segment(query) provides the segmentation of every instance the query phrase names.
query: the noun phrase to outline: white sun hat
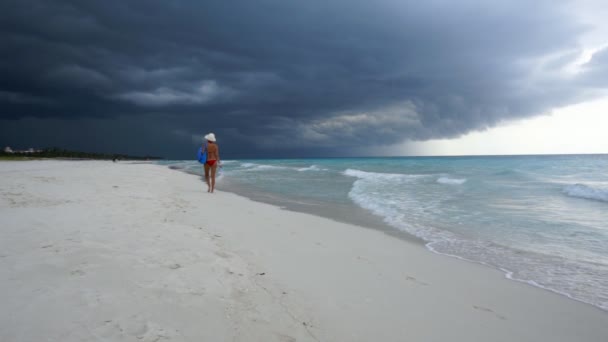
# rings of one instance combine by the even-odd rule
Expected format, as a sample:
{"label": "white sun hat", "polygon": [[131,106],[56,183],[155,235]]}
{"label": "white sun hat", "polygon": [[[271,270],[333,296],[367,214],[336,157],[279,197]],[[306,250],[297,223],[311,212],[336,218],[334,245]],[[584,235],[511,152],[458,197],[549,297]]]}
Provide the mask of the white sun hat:
{"label": "white sun hat", "polygon": [[216,139],[214,133],[210,133],[204,136],[204,138],[205,140],[213,142],[216,142]]}

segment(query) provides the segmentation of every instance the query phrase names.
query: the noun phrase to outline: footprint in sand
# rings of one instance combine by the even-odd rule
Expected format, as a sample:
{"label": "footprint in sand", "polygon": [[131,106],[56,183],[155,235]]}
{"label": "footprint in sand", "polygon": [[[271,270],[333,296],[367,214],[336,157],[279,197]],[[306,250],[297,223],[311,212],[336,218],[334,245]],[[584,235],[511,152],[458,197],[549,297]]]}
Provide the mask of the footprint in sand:
{"label": "footprint in sand", "polygon": [[204,288],[203,289],[193,290],[189,291],[188,294],[195,296],[203,296],[207,293],[206,292]]}
{"label": "footprint in sand", "polygon": [[69,273],[73,276],[83,276],[87,273],[85,271],[78,269],[72,271]]}
{"label": "footprint in sand", "polygon": [[485,312],[494,314],[496,317],[502,320],[506,320],[506,317],[497,313],[491,309],[479,306],[473,305],[472,307],[477,310]]}
{"label": "footprint in sand", "polygon": [[360,260],[368,262],[370,262],[370,260],[366,258],[361,256],[357,256],[357,259]]}
{"label": "footprint in sand", "polygon": [[177,330],[171,331],[155,325],[154,323],[142,321],[136,317],[135,320],[130,320],[126,322],[118,322],[111,320],[105,320],[102,325],[95,328],[96,333],[99,337],[111,339],[119,339],[130,336],[135,337],[137,341],[156,342],[170,339],[176,335],[174,334],[180,332]]}
{"label": "footprint in sand", "polygon": [[425,282],[421,281],[420,281],[414,277],[407,275],[406,276],[406,280],[417,284],[420,285],[424,286],[428,286],[431,285]]}
{"label": "footprint in sand", "polygon": [[226,253],[221,251],[218,251],[214,253],[216,255],[222,258],[226,259],[230,259],[231,257],[232,256]]}

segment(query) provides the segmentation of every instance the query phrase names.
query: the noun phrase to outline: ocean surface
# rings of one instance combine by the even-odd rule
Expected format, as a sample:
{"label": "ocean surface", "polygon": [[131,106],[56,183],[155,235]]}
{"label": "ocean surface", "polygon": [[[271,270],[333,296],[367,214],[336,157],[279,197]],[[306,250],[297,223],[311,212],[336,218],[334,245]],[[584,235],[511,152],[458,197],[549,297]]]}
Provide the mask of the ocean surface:
{"label": "ocean surface", "polygon": [[[217,188],[230,184],[230,190],[249,196],[259,194],[275,203],[298,203],[309,208],[327,211],[338,210],[376,218],[394,230],[408,233],[422,240],[430,251],[481,263],[503,270],[508,278],[529,283],[608,310],[608,155],[569,155],[565,156],[508,156],[353,158],[269,160],[225,160]],[[201,175],[202,167],[196,161],[161,161],[170,167]]]}

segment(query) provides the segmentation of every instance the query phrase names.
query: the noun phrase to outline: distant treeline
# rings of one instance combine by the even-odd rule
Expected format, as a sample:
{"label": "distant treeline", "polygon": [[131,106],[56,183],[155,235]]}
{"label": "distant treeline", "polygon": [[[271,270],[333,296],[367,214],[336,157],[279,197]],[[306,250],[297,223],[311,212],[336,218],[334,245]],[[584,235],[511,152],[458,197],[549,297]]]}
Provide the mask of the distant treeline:
{"label": "distant treeline", "polygon": [[162,159],[161,157],[151,156],[133,156],[121,154],[114,154],[96,153],[73,151],[56,148],[50,148],[35,152],[13,152],[11,153],[0,151],[0,158],[20,159],[21,158],[57,158],[78,159],[82,159],[121,160],[155,160]]}

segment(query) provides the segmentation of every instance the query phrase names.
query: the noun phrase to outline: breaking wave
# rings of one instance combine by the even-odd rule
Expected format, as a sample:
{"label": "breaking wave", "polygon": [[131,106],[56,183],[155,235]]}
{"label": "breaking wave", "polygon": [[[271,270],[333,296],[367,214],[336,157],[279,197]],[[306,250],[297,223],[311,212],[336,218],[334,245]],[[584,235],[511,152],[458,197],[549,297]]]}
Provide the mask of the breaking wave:
{"label": "breaking wave", "polygon": [[563,192],[570,197],[574,197],[604,202],[608,202],[608,189],[595,188],[582,184],[576,183],[578,184],[569,185],[563,188]]}

